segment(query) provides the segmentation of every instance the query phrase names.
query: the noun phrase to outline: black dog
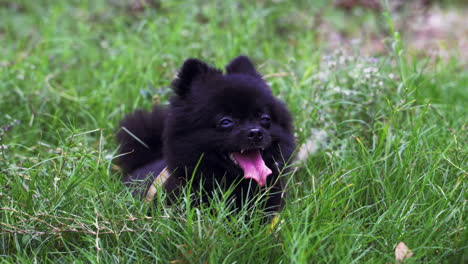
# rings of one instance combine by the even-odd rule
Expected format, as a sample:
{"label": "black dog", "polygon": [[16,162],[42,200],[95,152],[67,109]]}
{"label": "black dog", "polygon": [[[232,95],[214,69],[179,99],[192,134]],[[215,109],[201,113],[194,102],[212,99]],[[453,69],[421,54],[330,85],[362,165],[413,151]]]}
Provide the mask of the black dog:
{"label": "black dog", "polygon": [[117,136],[121,147],[118,163],[127,175],[124,179],[125,184],[137,186],[135,194],[152,199],[150,192],[154,183],[159,181],[166,191],[173,194],[191,180],[192,190],[204,189],[201,201],[207,202],[216,188],[235,185],[232,197],[238,207],[256,193],[263,190],[267,190],[266,211],[279,211],[283,205],[283,182],[280,177],[292,155],[295,148],[293,133],[292,119],[285,105],[273,96],[269,87],[246,56],[239,56],[226,65],[226,74],[197,59],[189,59],[185,61],[172,85],[175,95],[171,98],[169,107],[155,106],[152,112],[138,111],[126,117],[120,124],[121,129]]}

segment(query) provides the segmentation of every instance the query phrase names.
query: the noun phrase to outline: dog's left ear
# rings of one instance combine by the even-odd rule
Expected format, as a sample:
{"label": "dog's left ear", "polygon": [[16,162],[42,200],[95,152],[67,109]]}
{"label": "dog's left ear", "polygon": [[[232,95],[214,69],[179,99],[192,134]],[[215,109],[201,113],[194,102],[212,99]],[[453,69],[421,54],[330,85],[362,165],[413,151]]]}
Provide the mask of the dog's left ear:
{"label": "dog's left ear", "polygon": [[261,78],[261,76],[256,70],[253,64],[250,59],[246,56],[242,55],[235,58],[226,66],[226,70],[228,74],[236,73],[243,74],[247,74],[252,76],[255,77]]}

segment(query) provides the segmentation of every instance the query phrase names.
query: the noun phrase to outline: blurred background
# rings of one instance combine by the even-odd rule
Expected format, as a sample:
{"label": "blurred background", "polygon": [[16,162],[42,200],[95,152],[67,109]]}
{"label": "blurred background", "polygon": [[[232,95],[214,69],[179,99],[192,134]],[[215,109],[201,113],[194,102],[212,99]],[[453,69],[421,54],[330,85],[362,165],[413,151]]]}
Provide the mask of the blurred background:
{"label": "blurred background", "polygon": [[[0,260],[12,263],[70,263],[86,259],[90,262],[239,263],[325,263],[396,263],[394,248],[402,240],[415,253],[411,261],[425,263],[468,263],[466,207],[468,150],[468,84],[468,4],[466,0],[294,0],[185,0],[0,0]],[[299,169],[288,175],[288,200],[279,225],[273,232],[258,215],[249,208],[234,218],[224,199],[202,208],[181,207],[173,211],[159,198],[152,216],[148,217],[148,205],[134,198],[119,181],[123,174],[113,164],[117,147],[115,134],[123,117],[138,108],[149,109],[154,103],[165,104],[171,93],[170,84],[184,60],[194,56],[220,68],[240,53],[251,57],[275,94],[287,103],[295,120],[295,136],[301,148]]]}
{"label": "blurred background", "polygon": [[[446,59],[454,55],[466,61],[468,54],[468,24],[466,20],[468,13],[468,2],[463,0],[390,0],[386,1],[374,0],[323,0],[309,1],[299,0],[293,1],[277,0],[237,1],[186,1],[179,3],[173,1],[151,0],[46,1],[0,0],[0,41],[3,41],[3,54],[10,54],[14,49],[19,49],[28,43],[7,43],[4,39],[15,39],[19,41],[26,37],[32,46],[40,38],[38,24],[45,23],[70,23],[62,20],[60,16],[69,16],[77,24],[69,26],[76,26],[86,21],[92,24],[111,24],[115,21],[121,21],[134,29],[138,34],[138,27],[143,28],[142,21],[151,18],[160,22],[156,26],[168,26],[175,24],[188,27],[181,33],[184,40],[194,42],[186,47],[194,49],[195,42],[214,37],[212,32],[203,31],[204,25],[216,23],[217,27],[223,29],[228,36],[232,21],[233,13],[244,12],[248,9],[258,9],[263,8],[263,12],[255,12],[260,24],[269,23],[276,36],[286,39],[292,47],[296,44],[297,38],[311,35],[314,42],[330,49],[338,47],[359,47],[360,52],[367,55],[381,54],[386,52],[385,41],[389,34],[381,15],[385,10],[389,11],[395,24],[395,29],[401,33],[407,42],[410,53],[425,56],[440,56]],[[197,24],[184,25],[184,20]],[[106,39],[102,39],[102,45],[106,45]],[[14,44],[13,50],[7,44]],[[200,29],[192,31],[193,26]]]}

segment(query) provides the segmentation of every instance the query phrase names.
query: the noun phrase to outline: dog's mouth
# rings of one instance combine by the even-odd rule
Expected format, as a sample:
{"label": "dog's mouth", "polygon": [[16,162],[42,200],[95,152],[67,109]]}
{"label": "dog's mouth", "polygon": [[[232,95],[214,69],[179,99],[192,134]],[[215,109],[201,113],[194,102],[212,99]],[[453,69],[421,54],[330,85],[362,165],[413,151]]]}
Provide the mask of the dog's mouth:
{"label": "dog's mouth", "polygon": [[244,178],[249,179],[253,179],[262,187],[265,185],[267,177],[272,173],[271,169],[266,166],[261,154],[261,149],[251,149],[249,150],[242,150],[239,152],[235,152],[228,154],[231,161],[242,169],[244,173]]}

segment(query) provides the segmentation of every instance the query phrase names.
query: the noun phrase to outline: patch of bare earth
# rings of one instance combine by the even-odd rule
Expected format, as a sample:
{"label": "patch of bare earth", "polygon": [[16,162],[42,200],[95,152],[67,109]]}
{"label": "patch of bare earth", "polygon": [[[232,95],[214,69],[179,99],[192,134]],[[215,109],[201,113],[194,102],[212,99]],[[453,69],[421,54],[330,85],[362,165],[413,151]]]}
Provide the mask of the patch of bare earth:
{"label": "patch of bare earth", "polygon": [[[454,56],[465,65],[468,63],[468,25],[467,21],[468,13],[468,6],[442,8],[428,0],[420,0],[408,2],[397,0],[390,3],[391,14],[396,30],[400,32],[405,42],[405,47],[409,54],[426,57],[448,59]],[[379,32],[367,25],[363,25],[358,33],[351,34],[334,29],[332,25],[325,20],[321,20],[317,30],[322,40],[326,42],[329,47],[333,49],[338,47],[346,49],[350,47],[357,47],[361,55],[369,56],[388,53],[390,45],[384,41],[391,39],[389,33],[384,30]],[[343,9],[350,20],[356,15],[355,8],[364,9],[371,12],[381,13],[383,9],[376,0],[340,0],[335,2],[335,7]]]}
{"label": "patch of bare earth", "polygon": [[408,48],[410,52],[448,59],[452,56],[455,56],[465,64],[468,62],[468,25],[467,21],[468,13],[468,9],[450,9],[444,10],[438,7],[432,7],[424,14],[414,17],[408,24],[408,28],[404,34],[408,44]]}

